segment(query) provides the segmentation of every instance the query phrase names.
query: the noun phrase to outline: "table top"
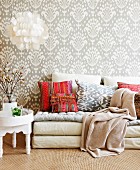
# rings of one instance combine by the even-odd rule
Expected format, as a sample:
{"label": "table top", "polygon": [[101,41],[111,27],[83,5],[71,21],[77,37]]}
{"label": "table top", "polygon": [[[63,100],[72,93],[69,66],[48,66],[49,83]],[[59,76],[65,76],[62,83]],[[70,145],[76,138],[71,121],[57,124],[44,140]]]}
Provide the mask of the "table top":
{"label": "table top", "polygon": [[27,124],[33,122],[34,118],[33,116],[33,112],[32,110],[24,109],[23,110],[23,115],[21,116],[15,116],[15,117],[9,114],[8,112],[4,111],[0,111],[0,127],[3,126],[17,126]]}

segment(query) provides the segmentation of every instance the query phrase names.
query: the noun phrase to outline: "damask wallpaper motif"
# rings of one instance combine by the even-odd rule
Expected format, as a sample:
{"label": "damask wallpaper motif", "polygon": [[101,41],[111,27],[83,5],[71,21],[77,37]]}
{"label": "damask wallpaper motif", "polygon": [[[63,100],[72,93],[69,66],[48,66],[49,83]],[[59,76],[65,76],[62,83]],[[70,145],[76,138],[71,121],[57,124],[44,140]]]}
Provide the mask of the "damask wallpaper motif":
{"label": "damask wallpaper motif", "polygon": [[[140,0],[0,0],[0,65],[3,64],[7,61],[9,61],[11,67],[17,67],[21,65],[25,66],[26,83],[24,87],[18,89],[16,93],[18,97],[18,103],[38,111],[39,105],[39,90],[36,83],[40,80],[46,80],[48,76],[54,71],[70,73],[96,74],[105,75],[112,75],[116,76],[120,75],[131,76],[140,76]],[[43,47],[42,45],[39,51],[31,50],[20,51],[12,44],[7,36],[5,27],[10,21],[11,17],[15,15],[15,13],[28,10],[38,12],[48,25],[49,29],[49,38]]]}

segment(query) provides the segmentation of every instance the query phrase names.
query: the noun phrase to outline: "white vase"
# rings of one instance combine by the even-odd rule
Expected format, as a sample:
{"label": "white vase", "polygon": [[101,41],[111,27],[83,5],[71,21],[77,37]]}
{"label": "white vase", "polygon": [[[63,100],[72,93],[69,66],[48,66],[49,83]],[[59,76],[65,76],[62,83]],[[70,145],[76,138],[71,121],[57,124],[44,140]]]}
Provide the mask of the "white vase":
{"label": "white vase", "polygon": [[3,111],[6,112],[8,113],[6,114],[12,115],[12,109],[16,107],[17,107],[17,102],[12,102],[10,103],[3,103]]}

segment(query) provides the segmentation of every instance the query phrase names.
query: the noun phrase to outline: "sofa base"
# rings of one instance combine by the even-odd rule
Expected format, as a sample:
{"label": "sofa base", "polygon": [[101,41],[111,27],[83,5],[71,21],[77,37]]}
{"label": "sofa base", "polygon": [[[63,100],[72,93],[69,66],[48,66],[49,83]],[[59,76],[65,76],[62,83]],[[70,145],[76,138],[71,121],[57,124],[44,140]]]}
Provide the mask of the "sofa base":
{"label": "sofa base", "polygon": [[32,147],[35,148],[79,148],[80,146],[80,144],[81,136],[33,136],[32,141]]}
{"label": "sofa base", "polygon": [[[32,147],[35,148],[80,148],[80,146],[81,136],[33,136],[32,141]],[[128,149],[140,149],[140,138],[125,138],[125,148]]]}

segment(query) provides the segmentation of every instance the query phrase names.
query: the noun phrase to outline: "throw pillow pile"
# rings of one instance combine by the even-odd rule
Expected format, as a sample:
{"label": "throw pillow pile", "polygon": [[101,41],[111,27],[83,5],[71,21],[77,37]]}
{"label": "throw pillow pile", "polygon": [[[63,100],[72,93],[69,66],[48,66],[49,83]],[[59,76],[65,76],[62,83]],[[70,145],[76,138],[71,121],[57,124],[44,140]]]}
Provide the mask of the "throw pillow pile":
{"label": "throw pillow pile", "polygon": [[101,85],[91,84],[84,82],[80,82],[76,81],[78,88],[77,92],[76,94],[72,93],[72,81],[65,81],[61,82],[38,82],[39,87],[41,92],[40,107],[41,111],[50,111],[55,113],[64,112],[76,112],[80,111],[93,112],[102,109],[107,108],[110,104],[111,98],[114,92],[115,92],[115,88],[110,87]]}
{"label": "throw pillow pile", "polygon": [[43,111],[51,111],[55,113],[56,112],[76,112],[78,111],[77,106],[75,94],[72,93],[72,81],[64,81],[62,82],[52,82],[54,83],[48,82],[38,82],[39,87],[41,92],[40,106],[40,110]]}

